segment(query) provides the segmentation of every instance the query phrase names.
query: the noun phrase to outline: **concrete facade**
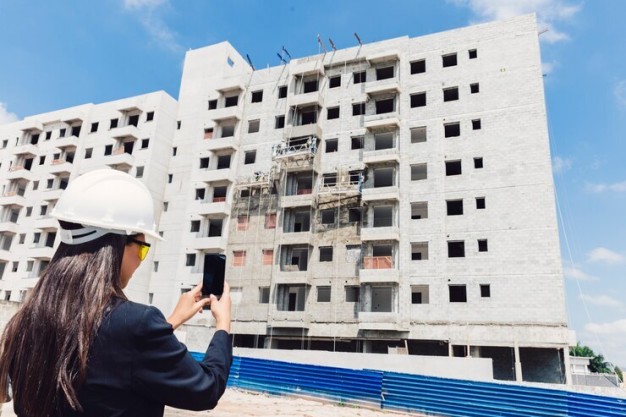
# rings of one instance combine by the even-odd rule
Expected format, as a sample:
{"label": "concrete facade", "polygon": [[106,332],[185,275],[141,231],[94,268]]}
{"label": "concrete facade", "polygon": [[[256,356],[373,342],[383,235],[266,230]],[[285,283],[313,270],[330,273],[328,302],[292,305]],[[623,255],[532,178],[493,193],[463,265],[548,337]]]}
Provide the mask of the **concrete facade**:
{"label": "concrete facade", "polygon": [[[0,128],[0,176],[2,215],[0,230],[0,300],[19,301],[34,284],[57,244],[55,224],[46,216],[68,181],[84,171],[106,165],[141,177],[153,193],[163,241],[155,244],[127,290],[131,299],[156,305],[167,315],[183,292],[202,280],[206,254],[227,254],[227,278],[233,293],[233,329],[235,347],[383,353],[399,349],[411,355],[491,358],[495,379],[564,383],[569,375],[567,348],[572,341],[567,325],[538,37],[534,14],[415,38],[403,37],[293,60],[280,66],[255,71],[227,41],[187,52],[178,102],[161,92],[97,105],[90,104],[36,116]],[[210,314],[199,315],[176,333],[200,351],[212,334]]]}
{"label": "concrete facade", "polygon": [[[161,210],[176,117],[177,102],[163,91],[101,104],[89,104],[29,117],[22,121],[0,126],[0,235],[0,298],[5,301],[20,302],[29,290],[34,287],[40,274],[52,257],[59,242],[57,234],[58,222],[48,216],[68,183],[82,173],[99,168],[111,168],[125,171],[141,179],[149,188],[155,201],[157,220]],[[152,270],[152,252],[145,263],[140,267],[126,290],[130,298],[148,303],[148,287]]]}
{"label": "concrete facade", "polygon": [[[158,246],[159,278],[153,281],[156,302],[170,309],[178,295],[173,287],[188,288],[201,279],[205,254],[224,253],[228,256],[227,278],[233,290],[235,346],[384,353],[399,345],[412,354],[485,357],[493,358],[495,378],[564,383],[568,368],[566,350],[571,338],[567,325],[538,37],[534,15],[415,38],[404,37],[292,60],[284,65],[254,71],[227,42],[187,52],[179,97],[179,128],[173,142],[179,151],[169,167],[175,178],[164,193],[170,206],[161,223],[169,243]],[[202,317],[190,329],[210,323],[210,318]],[[173,283],[169,276],[184,277]],[[212,192],[221,188],[216,201]]]}

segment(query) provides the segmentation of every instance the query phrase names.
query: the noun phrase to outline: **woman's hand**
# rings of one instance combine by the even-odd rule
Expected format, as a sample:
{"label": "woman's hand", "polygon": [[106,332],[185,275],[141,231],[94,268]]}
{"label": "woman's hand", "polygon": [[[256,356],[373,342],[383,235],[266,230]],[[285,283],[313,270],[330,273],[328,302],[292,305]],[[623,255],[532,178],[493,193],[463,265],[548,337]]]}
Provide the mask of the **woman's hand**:
{"label": "woman's hand", "polygon": [[223,330],[230,334],[231,310],[231,303],[230,288],[228,284],[224,282],[224,290],[219,300],[215,295],[211,295],[210,298],[211,311],[216,321],[216,330]]}
{"label": "woman's hand", "polygon": [[172,325],[174,329],[176,329],[187,321],[197,313],[202,312],[202,308],[206,305],[210,304],[213,298],[202,298],[201,290],[202,288],[202,282],[189,291],[181,295],[174,311],[166,321]]}

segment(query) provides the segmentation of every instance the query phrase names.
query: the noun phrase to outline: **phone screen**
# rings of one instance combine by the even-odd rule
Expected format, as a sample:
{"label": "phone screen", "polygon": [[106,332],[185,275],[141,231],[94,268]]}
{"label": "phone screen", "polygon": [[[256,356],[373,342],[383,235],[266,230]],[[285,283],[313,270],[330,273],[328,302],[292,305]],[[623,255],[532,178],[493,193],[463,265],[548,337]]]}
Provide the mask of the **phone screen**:
{"label": "phone screen", "polygon": [[224,290],[225,269],[226,263],[226,256],[222,254],[206,254],[204,260],[202,295],[207,297],[212,294],[220,298]]}

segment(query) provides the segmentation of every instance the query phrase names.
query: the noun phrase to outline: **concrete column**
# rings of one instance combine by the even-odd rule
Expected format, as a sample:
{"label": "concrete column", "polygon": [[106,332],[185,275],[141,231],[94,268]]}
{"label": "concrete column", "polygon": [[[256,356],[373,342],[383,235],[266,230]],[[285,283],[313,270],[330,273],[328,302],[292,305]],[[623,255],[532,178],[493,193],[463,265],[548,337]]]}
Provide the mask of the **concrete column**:
{"label": "concrete column", "polygon": [[522,382],[523,380],[522,372],[522,368],[520,359],[519,348],[517,343],[516,341],[514,347],[515,365],[515,369],[516,381],[518,382]]}
{"label": "concrete column", "polygon": [[363,340],[363,353],[370,353],[372,349],[371,344],[373,343],[369,340]]}
{"label": "concrete column", "polygon": [[572,381],[571,368],[569,352],[569,347],[566,347],[562,349],[563,353],[564,370],[565,380],[565,384],[568,385],[572,385]]}

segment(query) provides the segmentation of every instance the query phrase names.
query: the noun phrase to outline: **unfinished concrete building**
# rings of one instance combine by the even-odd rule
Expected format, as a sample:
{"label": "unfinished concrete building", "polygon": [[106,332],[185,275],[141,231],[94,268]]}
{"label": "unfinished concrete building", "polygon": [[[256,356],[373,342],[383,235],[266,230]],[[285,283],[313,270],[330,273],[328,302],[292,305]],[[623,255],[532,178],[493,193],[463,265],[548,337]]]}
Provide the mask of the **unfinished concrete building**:
{"label": "unfinished concrete building", "polygon": [[[227,279],[233,288],[234,345],[244,347],[386,353],[391,350],[421,355],[492,357],[495,379],[565,383],[570,335],[567,326],[537,28],[532,15],[414,38],[403,37],[292,60],[286,64],[255,71],[227,41],[187,52],[180,91],[178,119],[160,227],[166,241],[157,245],[149,298],[167,312],[180,294],[202,279],[204,256],[216,252],[228,254]],[[202,333],[207,318],[199,318],[188,329],[187,337]]]}

